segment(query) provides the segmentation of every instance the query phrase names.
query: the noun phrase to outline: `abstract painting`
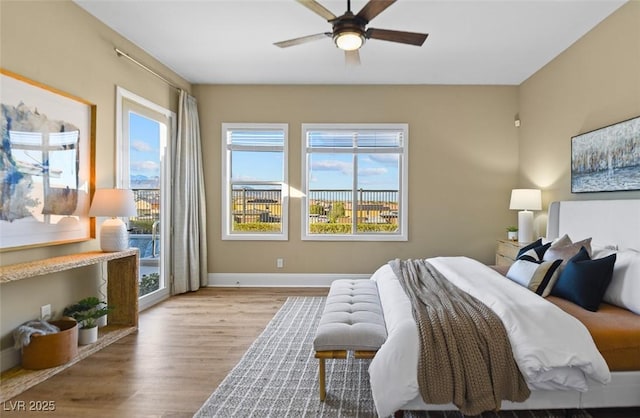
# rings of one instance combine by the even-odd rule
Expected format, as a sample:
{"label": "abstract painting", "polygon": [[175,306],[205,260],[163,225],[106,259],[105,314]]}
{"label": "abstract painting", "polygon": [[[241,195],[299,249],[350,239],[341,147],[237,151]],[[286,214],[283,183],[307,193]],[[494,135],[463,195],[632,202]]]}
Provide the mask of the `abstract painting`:
{"label": "abstract painting", "polygon": [[572,137],[571,146],[571,193],[636,190],[640,190],[640,116],[625,121]]}
{"label": "abstract painting", "polygon": [[94,179],[93,164],[94,152],[95,106],[83,100],[5,70],[0,70],[1,111],[0,184],[0,251],[81,241],[94,237],[94,225],[88,214]]}

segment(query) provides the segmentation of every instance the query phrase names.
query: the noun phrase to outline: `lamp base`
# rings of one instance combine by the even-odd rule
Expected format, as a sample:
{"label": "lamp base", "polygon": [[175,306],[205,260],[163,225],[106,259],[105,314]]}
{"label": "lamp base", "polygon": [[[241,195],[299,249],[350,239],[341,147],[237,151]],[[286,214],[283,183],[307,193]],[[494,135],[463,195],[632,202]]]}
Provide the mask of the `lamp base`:
{"label": "lamp base", "polygon": [[533,212],[531,211],[526,210],[518,212],[518,242],[524,243],[528,243],[533,241]]}
{"label": "lamp base", "polygon": [[102,251],[109,252],[123,251],[129,248],[128,233],[125,223],[118,218],[112,218],[104,221],[101,227],[100,234],[100,243]]}

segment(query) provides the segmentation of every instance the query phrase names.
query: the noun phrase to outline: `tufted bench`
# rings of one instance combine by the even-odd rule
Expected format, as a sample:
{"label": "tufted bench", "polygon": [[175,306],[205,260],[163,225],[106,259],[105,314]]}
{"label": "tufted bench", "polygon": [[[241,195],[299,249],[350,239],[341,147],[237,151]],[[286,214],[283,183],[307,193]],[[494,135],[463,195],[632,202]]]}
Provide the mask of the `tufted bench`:
{"label": "tufted bench", "polygon": [[314,340],[315,357],[319,359],[319,378],[320,400],[324,400],[326,396],[325,381],[325,359],[345,359],[348,351],[354,351],[354,358],[373,358],[386,339],[387,333],[376,282],[371,280],[363,279],[357,280],[341,279],[332,282],[325,306]]}

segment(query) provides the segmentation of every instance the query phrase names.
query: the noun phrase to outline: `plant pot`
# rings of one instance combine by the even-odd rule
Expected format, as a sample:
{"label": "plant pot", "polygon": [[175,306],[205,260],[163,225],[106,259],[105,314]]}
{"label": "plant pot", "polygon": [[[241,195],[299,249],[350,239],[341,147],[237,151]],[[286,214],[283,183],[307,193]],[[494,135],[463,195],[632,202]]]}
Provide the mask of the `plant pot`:
{"label": "plant pot", "polygon": [[60,320],[58,321],[48,321],[52,324],[60,328],[60,332],[52,334],[42,335],[32,335],[30,344],[22,348],[22,367],[26,369],[37,370],[58,366],[66,363],[78,355],[78,326],[75,320]]}
{"label": "plant pot", "polygon": [[95,326],[90,328],[82,328],[78,330],[78,345],[86,345],[91,344],[96,342],[98,337],[98,328],[99,327]]}
{"label": "plant pot", "polygon": [[508,239],[514,241],[518,239],[518,232],[516,231],[508,231],[507,236],[508,234]]}

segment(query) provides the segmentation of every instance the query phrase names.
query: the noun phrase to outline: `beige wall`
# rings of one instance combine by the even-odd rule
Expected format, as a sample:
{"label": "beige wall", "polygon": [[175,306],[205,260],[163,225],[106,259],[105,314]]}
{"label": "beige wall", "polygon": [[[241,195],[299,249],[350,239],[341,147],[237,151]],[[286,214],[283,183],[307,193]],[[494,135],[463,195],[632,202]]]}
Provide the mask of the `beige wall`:
{"label": "beige wall", "polygon": [[520,182],[523,186],[542,187],[545,208],[549,201],[560,200],[607,199],[640,198],[640,191],[572,194],[570,182],[571,136],[586,132],[640,115],[640,1],[631,1],[622,7],[563,53],[523,83],[520,87],[519,112],[522,123],[520,130]]}
{"label": "beige wall", "polygon": [[[494,259],[495,238],[504,236],[506,224],[515,222],[516,215],[508,210],[509,191],[517,184],[517,132],[513,122],[517,109],[517,87],[475,86],[222,86],[200,85],[193,88],[198,99],[205,164],[209,243],[209,273],[216,273],[370,273],[393,257],[422,257],[440,255],[465,254],[489,263]],[[285,242],[273,241],[221,241],[221,178],[221,122],[284,122],[289,124],[289,177],[291,188],[301,190],[301,123],[409,123],[409,242],[315,242],[301,241],[300,199],[293,197],[290,202],[289,240]],[[285,269],[275,269],[277,257],[284,258]]]}
{"label": "beige wall", "polygon": [[[160,105],[176,111],[177,105],[176,91],[128,61],[117,57],[112,48],[117,46],[148,64],[186,89],[191,89],[188,83],[107,27],[70,1],[0,1],[0,67],[97,104],[96,147],[96,187],[111,187],[115,186],[115,98],[116,84],[123,87]],[[40,277],[0,286],[0,348],[4,349],[11,344],[10,331],[23,322],[39,316],[41,305],[52,304],[53,310],[59,312],[68,304],[83,297],[96,294],[100,273],[99,268],[85,268],[73,272]],[[95,239],[84,243],[53,246],[27,250],[0,253],[0,261],[2,265],[97,249],[99,245]]]}

